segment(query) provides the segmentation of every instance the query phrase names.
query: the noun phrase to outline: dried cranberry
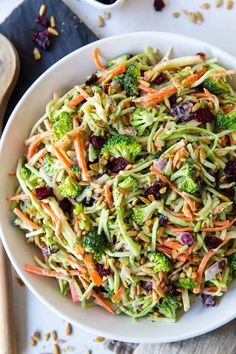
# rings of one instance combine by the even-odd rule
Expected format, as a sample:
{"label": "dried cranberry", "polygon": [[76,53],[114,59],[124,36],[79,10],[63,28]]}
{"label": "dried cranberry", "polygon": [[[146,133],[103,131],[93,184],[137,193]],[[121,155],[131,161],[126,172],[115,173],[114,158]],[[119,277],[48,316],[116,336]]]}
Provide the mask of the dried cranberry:
{"label": "dried cranberry", "polygon": [[40,188],[36,188],[35,191],[36,197],[38,200],[42,200],[48,197],[54,196],[53,195],[53,189],[50,187],[42,187]]}
{"label": "dried cranberry", "polygon": [[108,161],[107,168],[113,173],[118,173],[120,171],[125,169],[125,167],[129,164],[127,160],[126,159],[122,157],[118,157],[113,160],[109,162]]}
{"label": "dried cranberry", "polygon": [[172,107],[176,102],[177,96],[174,94],[169,97],[170,106]]}
{"label": "dried cranberry", "polygon": [[141,287],[146,290],[149,291],[151,291],[153,286],[152,283],[153,282],[146,281],[142,281],[141,283]]}
{"label": "dried cranberry", "polygon": [[159,222],[159,226],[161,226],[165,225],[168,220],[169,219],[165,216],[161,214],[159,216],[158,214]]}
{"label": "dried cranberry", "polygon": [[96,175],[95,175],[90,179],[95,180],[96,180],[103,176],[103,174],[99,173]]}
{"label": "dried cranberry", "polygon": [[89,142],[96,150],[100,150],[106,141],[106,139],[100,136],[92,135],[91,134],[89,138]]}
{"label": "dried cranberry", "polygon": [[236,175],[236,160],[232,161],[228,161],[224,170],[227,175],[231,176]]}
{"label": "dried cranberry", "polygon": [[184,101],[179,104],[171,109],[171,111],[172,115],[176,117],[177,122],[186,122],[192,120],[194,117],[192,110],[193,105],[194,105],[192,101]]}
{"label": "dried cranberry", "polygon": [[38,23],[43,26],[47,28],[50,27],[50,23],[49,19],[48,19],[43,16],[37,16],[35,20],[36,23]]}
{"label": "dried cranberry", "polygon": [[176,291],[176,286],[174,284],[171,284],[167,285],[167,291],[170,295],[177,296],[178,294],[177,289]]}
{"label": "dried cranberry", "polygon": [[68,198],[64,198],[60,201],[59,205],[63,212],[67,212],[69,213],[71,212],[72,204],[69,200]]}
{"label": "dried cranberry", "polygon": [[157,85],[159,85],[163,83],[167,78],[167,75],[163,73],[161,73],[151,82]]}
{"label": "dried cranberry", "polygon": [[177,238],[179,242],[183,245],[185,245],[192,246],[194,243],[193,237],[192,237],[191,233],[187,232],[183,232],[185,233],[180,234]]}
{"label": "dried cranberry", "polygon": [[110,84],[106,84],[102,89],[103,92],[107,94],[108,94],[108,89],[109,91]]}
{"label": "dried cranberry", "polygon": [[213,307],[217,304],[216,303],[215,297],[213,297],[212,295],[204,294],[203,294],[201,295],[202,299],[202,303],[204,307]]}
{"label": "dried cranberry", "polygon": [[97,264],[96,262],[95,267],[97,271],[101,277],[106,276],[108,276],[112,274],[110,269],[106,269],[103,267],[104,266],[98,263]]}
{"label": "dried cranberry", "polygon": [[205,60],[206,56],[207,55],[203,52],[198,52],[197,55],[198,55],[203,59]]}
{"label": "dried cranberry", "polygon": [[164,183],[160,182],[158,182],[148,188],[144,193],[144,196],[147,197],[149,196],[147,195],[152,195],[157,199],[158,199],[162,198],[164,194],[163,193],[159,193],[161,192],[159,191],[165,187],[167,187]]}
{"label": "dried cranberry", "polygon": [[232,188],[223,188],[225,189],[221,189],[219,190],[221,194],[222,194],[231,199],[232,198],[234,198],[235,194],[235,190]]}
{"label": "dried cranberry", "polygon": [[38,45],[38,46],[44,50],[48,50],[49,49],[51,45],[51,41],[49,37],[50,36],[48,31],[44,30],[36,30],[34,34],[33,35],[32,39],[34,43]]}
{"label": "dried cranberry", "polygon": [[204,185],[202,180],[200,176],[198,176],[195,181],[199,188],[200,193],[203,189]]}
{"label": "dried cranberry", "polygon": [[205,239],[205,243],[208,249],[214,249],[218,247],[223,241],[219,238],[215,236],[211,235],[213,236],[207,236]]}
{"label": "dried cranberry", "polygon": [[85,83],[86,85],[90,85],[98,81],[98,78],[96,74],[92,74],[86,81]]}
{"label": "dried cranberry", "polygon": [[81,203],[84,205],[82,206],[91,207],[93,205],[94,199],[93,198],[87,199],[88,198],[84,199]]}
{"label": "dried cranberry", "polygon": [[163,8],[165,7],[165,4],[163,0],[154,0],[154,4],[153,4],[156,11],[160,11],[164,9]]}
{"label": "dried cranberry", "polygon": [[214,116],[212,112],[207,108],[201,108],[197,110],[194,114],[194,120],[195,118],[198,122],[205,123],[210,122],[214,120]]}

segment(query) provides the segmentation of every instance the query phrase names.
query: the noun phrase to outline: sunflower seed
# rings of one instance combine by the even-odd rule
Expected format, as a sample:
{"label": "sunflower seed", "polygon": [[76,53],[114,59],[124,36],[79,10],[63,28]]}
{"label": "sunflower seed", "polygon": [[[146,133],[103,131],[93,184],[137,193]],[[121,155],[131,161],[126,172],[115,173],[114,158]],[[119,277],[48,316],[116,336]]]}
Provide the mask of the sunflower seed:
{"label": "sunflower seed", "polygon": [[216,7],[218,8],[222,6],[223,4],[223,0],[216,0]]}
{"label": "sunflower seed", "polygon": [[180,12],[174,12],[172,13],[173,17],[177,18],[180,17]]}
{"label": "sunflower seed", "polygon": [[33,50],[34,59],[37,61],[41,59],[41,53],[38,48],[35,47]]}
{"label": "sunflower seed", "polygon": [[55,36],[59,36],[59,35],[58,31],[54,28],[50,27],[47,28],[49,29],[47,29],[49,33]]}
{"label": "sunflower seed", "polygon": [[228,0],[226,5],[227,9],[232,9],[234,5],[234,4],[233,0]]}
{"label": "sunflower seed", "polygon": [[55,26],[56,28],[56,24],[54,16],[51,16],[50,19],[50,27],[54,28]]}
{"label": "sunflower seed", "polygon": [[105,25],[105,21],[103,17],[102,16],[98,16],[98,20],[97,20],[99,28],[100,27],[104,27]]}
{"label": "sunflower seed", "polygon": [[39,15],[42,16],[45,14],[46,10],[46,5],[44,4],[42,4],[39,10]]}

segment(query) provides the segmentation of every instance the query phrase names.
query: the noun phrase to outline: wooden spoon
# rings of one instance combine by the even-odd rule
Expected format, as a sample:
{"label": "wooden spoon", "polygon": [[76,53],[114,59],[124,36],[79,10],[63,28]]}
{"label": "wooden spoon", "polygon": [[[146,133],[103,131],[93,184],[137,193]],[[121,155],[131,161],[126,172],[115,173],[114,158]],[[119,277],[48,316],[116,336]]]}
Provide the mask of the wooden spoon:
{"label": "wooden spoon", "polygon": [[[13,315],[13,304],[12,283],[11,266],[0,240],[0,352],[3,354],[17,354]],[[18,78],[20,65],[19,58],[15,48],[7,38],[0,34],[0,133],[2,130],[2,124],[7,105]]]}

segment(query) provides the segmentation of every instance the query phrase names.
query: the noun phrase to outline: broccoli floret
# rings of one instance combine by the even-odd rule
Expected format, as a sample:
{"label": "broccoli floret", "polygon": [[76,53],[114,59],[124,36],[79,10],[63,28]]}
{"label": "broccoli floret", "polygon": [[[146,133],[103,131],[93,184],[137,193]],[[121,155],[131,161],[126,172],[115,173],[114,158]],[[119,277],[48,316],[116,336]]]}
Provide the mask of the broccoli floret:
{"label": "broccoli floret", "polygon": [[76,214],[76,216],[83,212],[84,208],[82,203],[75,203],[73,206],[73,212],[75,216]]}
{"label": "broccoli floret", "polygon": [[236,129],[236,109],[233,110],[227,114],[226,115],[222,112],[218,112],[216,115],[216,124],[217,128],[224,130],[232,129]]}
{"label": "broccoli floret", "polygon": [[154,268],[153,268],[155,272],[167,272],[171,270],[172,269],[172,265],[171,262],[167,256],[163,253],[153,251],[148,254],[148,258],[150,261],[151,262],[155,263]]}
{"label": "broccoli floret", "polygon": [[119,183],[119,187],[124,188],[122,189],[130,190],[136,192],[138,189],[138,181],[135,177],[131,176],[127,176],[129,177],[126,177],[123,181]]}
{"label": "broccoli floret", "polygon": [[65,179],[58,188],[61,193],[63,197],[72,198],[74,199],[78,197],[78,195],[82,192],[82,188],[71,176],[67,176]]}
{"label": "broccoli floret", "polygon": [[33,188],[38,187],[42,184],[43,180],[29,169],[25,166],[23,166],[20,171],[20,174],[22,178],[26,184],[30,189],[35,189]]}
{"label": "broccoli floret", "polygon": [[191,194],[194,193],[195,193],[199,190],[199,186],[198,185],[195,181],[195,170],[193,166],[190,162],[187,162],[187,163],[183,165],[183,167],[173,174],[171,178],[172,181],[178,178],[183,178],[178,184],[178,188],[182,191],[184,191]]}
{"label": "broccoli floret", "polygon": [[107,247],[107,240],[104,234],[102,232],[99,236],[98,233],[95,231],[90,231],[84,236],[83,241],[83,245],[86,251],[94,253],[94,255],[98,257],[102,255]]}
{"label": "broccoli floret", "polygon": [[203,83],[203,87],[205,88],[213,94],[217,96],[225,94],[231,92],[231,89],[229,84],[223,80],[221,79],[207,78]]}
{"label": "broccoli floret", "polygon": [[81,174],[80,173],[80,169],[78,165],[72,165],[71,168],[71,172],[73,172],[73,173],[76,177],[80,178]]}
{"label": "broccoli floret", "polygon": [[47,175],[51,178],[55,177],[55,175],[63,169],[63,168],[59,161],[48,154],[45,156],[44,163],[44,168]]}
{"label": "broccoli floret", "polygon": [[155,201],[150,204],[145,206],[141,205],[138,205],[133,208],[133,219],[135,222],[137,224],[141,226],[142,226],[147,219],[152,216],[153,213],[157,210],[157,206]]}
{"label": "broccoli floret", "polygon": [[155,108],[149,107],[151,108],[146,109],[140,108],[136,108],[132,116],[131,121],[131,125],[134,127],[136,131],[139,136],[143,135],[147,132],[147,128],[153,124],[157,111]]}
{"label": "broccoli floret", "polygon": [[128,96],[138,96],[139,92],[138,85],[138,79],[140,75],[140,68],[138,63],[136,62],[135,62],[128,68],[124,76],[123,83],[124,88]]}
{"label": "broccoli floret", "polygon": [[129,161],[129,162],[133,162],[135,158],[141,151],[141,146],[136,140],[134,137],[126,135],[115,135],[108,139],[104,146],[103,147],[100,154],[102,155],[107,154],[105,155],[116,157],[114,158],[122,157]]}
{"label": "broccoli floret", "polygon": [[175,320],[176,318],[176,313],[177,309],[181,306],[181,303],[176,300],[176,298],[170,295],[166,295],[163,299],[158,302],[157,307],[157,308],[161,314],[162,314],[166,317]]}
{"label": "broccoli floret", "polygon": [[182,287],[186,289],[192,289],[196,287],[197,286],[197,282],[195,282],[189,278],[185,278],[183,279],[179,279],[178,284],[178,286]]}
{"label": "broccoli floret", "polygon": [[236,277],[236,252],[234,252],[229,258],[229,263],[231,272],[232,272],[233,277]]}
{"label": "broccoli floret", "polygon": [[55,122],[53,126],[53,130],[55,139],[57,141],[62,138],[65,134],[72,130],[73,127],[72,120],[70,113],[66,112],[62,112],[58,118]]}
{"label": "broccoli floret", "polygon": [[121,85],[122,88],[124,84],[124,75],[122,74],[120,75],[116,75],[113,79],[111,83],[111,85],[116,84],[117,84],[117,83]]}

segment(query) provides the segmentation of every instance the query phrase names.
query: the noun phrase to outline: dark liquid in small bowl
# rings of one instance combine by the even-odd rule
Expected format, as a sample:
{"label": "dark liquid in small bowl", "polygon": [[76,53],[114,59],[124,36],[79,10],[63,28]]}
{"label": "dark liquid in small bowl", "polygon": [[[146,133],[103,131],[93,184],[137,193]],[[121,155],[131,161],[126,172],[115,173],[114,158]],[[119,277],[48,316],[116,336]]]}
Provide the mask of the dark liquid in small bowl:
{"label": "dark liquid in small bowl", "polygon": [[116,2],[116,0],[95,0],[101,3],[106,5],[110,5]]}

